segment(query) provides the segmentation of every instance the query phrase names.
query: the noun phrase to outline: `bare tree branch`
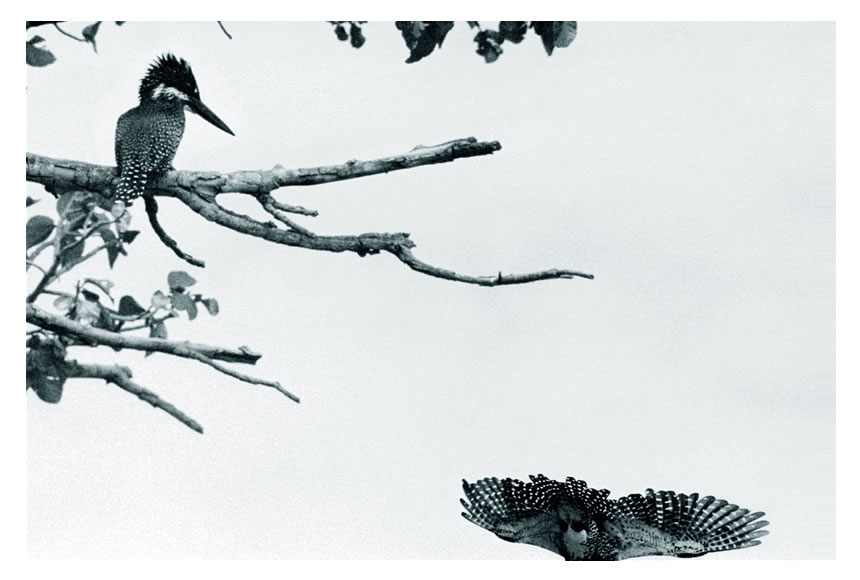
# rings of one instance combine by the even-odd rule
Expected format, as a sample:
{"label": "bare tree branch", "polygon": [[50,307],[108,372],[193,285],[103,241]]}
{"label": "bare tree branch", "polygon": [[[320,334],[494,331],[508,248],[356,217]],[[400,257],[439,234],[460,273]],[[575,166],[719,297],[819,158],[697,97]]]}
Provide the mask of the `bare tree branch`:
{"label": "bare tree branch", "polygon": [[190,428],[202,434],[203,427],[174,406],[162,399],[156,394],[135,383],[131,380],[132,374],[131,370],[127,367],[116,365],[83,364],[76,361],[67,361],[65,370],[69,378],[94,378],[101,379],[114,384],[153,406],[166,412]]}
{"label": "bare tree branch", "polygon": [[40,268],[44,273],[42,278],[32,292],[27,296],[26,301],[28,304],[34,302],[38,297],[56,277],[56,273],[60,266],[60,260],[58,256],[57,255],[46,273],[42,268]]}
{"label": "bare tree branch", "polygon": [[256,353],[245,347],[234,349],[182,341],[172,341],[163,339],[122,335],[102,329],[84,325],[64,317],[43,310],[31,304],[26,304],[26,321],[47,330],[77,337],[88,344],[109,346],[114,348],[161,352],[172,355],[197,360],[201,356],[213,360],[254,365],[262,355]]}
{"label": "bare tree branch", "polygon": [[200,267],[205,267],[205,262],[201,260],[197,259],[182,251],[175,240],[166,233],[157,219],[158,207],[156,199],[147,193],[144,197],[145,208],[151,225],[156,234],[162,242],[166,246],[173,251],[175,255],[192,265]]}
{"label": "bare tree branch", "polygon": [[238,372],[215,361],[192,351],[192,355],[189,357],[208,365],[220,372],[244,382],[252,384],[257,384],[271,387],[297,403],[301,402],[299,398],[285,389],[276,381],[268,381],[252,377],[243,373]]}
{"label": "bare tree branch", "polygon": [[316,210],[307,209],[300,206],[296,206],[280,202],[279,202],[272,197],[272,205],[274,208],[285,212],[314,217],[318,216],[319,212]]}
{"label": "bare tree branch", "polygon": [[232,36],[229,33],[224,26],[221,21],[217,21],[221,29],[228,38],[232,40]]}
{"label": "bare tree branch", "polygon": [[[361,256],[387,252],[417,272],[452,281],[489,286],[525,283],[542,280],[578,277],[592,279],[593,275],[573,270],[553,269],[522,274],[503,274],[483,276],[464,275],[419,261],[410,250],[416,246],[407,233],[367,233],[358,235],[320,236],[292,221],[284,212],[297,209],[278,202],[268,194],[279,187],[318,184],[367,176],[425,165],[449,162],[456,159],[491,154],[501,148],[498,142],[479,142],[474,138],[466,138],[431,146],[418,146],[402,155],[367,161],[350,161],[341,165],[291,170],[279,166],[267,171],[239,171],[228,173],[189,171],[169,171],[149,183],[148,194],[175,197],[207,220],[241,233],[284,245],[331,252],[353,252]],[[81,187],[110,197],[115,176],[114,168],[27,154],[27,180],[43,184],[50,191],[59,192]],[[256,196],[265,210],[287,228],[280,228],[276,222],[263,222],[229,210],[217,203],[216,196],[225,193],[241,193]],[[302,207],[296,213],[312,215]]]}
{"label": "bare tree branch", "polygon": [[462,275],[452,271],[443,269],[424,263],[413,256],[410,250],[401,247],[397,257],[413,270],[432,276],[449,280],[485,286],[496,286],[528,283],[541,280],[579,277],[593,279],[593,275],[574,271],[553,269],[544,271],[525,274],[504,274],[500,272],[494,276],[476,276]]}
{"label": "bare tree branch", "polygon": [[86,42],[85,38],[80,38],[73,35],[73,34],[69,33],[64,30],[59,26],[59,22],[54,22],[53,24],[56,29],[61,33],[66,36],[80,42]]}
{"label": "bare tree branch", "polygon": [[285,211],[282,211],[274,198],[270,193],[262,194],[257,197],[263,208],[271,215],[290,229],[306,236],[315,236],[314,233],[294,222],[287,216]]}
{"label": "bare tree branch", "polygon": [[[314,185],[368,176],[426,165],[451,162],[457,159],[491,154],[501,149],[499,142],[478,142],[473,136],[433,146],[418,146],[406,154],[367,161],[352,160],[340,165],[290,170],[277,166],[270,170],[239,171],[227,173],[208,171],[168,171],[158,179],[148,184],[156,195],[170,195],[169,190],[178,187],[209,197],[224,193],[239,193],[250,194],[269,193],[281,187]],[[27,153],[27,180],[44,185],[48,191],[58,193],[74,188],[86,189],[110,197],[113,181],[118,178],[114,167],[51,158]]]}

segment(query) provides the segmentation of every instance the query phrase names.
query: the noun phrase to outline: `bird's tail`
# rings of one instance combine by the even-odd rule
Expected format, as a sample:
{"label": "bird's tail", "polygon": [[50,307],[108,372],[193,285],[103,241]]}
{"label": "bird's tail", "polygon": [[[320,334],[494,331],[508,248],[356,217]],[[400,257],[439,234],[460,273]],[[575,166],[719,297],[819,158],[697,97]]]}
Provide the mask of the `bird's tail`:
{"label": "bird's tail", "polygon": [[147,182],[148,177],[147,173],[136,167],[131,166],[122,170],[119,182],[115,190],[114,197],[115,200],[123,201],[126,205],[130,205],[135,199],[143,195]]}

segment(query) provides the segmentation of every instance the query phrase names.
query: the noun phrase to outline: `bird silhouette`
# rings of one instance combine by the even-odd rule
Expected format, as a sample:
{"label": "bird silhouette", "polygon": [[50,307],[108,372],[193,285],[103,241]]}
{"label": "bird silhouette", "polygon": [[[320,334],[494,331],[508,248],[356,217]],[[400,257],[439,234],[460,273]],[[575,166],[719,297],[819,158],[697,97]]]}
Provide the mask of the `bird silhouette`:
{"label": "bird silhouette", "polygon": [[753,513],[719,498],[647,489],[645,494],[632,494],[612,500],[607,489],[590,489],[585,481],[569,477],[562,483],[537,474],[528,482],[512,479],[485,478],[473,483],[463,480],[464,499],[459,500],[465,509],[462,517],[508,541],[535,545],[560,555],[567,560],[615,560],[656,555],[695,557],[709,553],[743,548],[760,545],[758,538],[767,534],[763,511]]}

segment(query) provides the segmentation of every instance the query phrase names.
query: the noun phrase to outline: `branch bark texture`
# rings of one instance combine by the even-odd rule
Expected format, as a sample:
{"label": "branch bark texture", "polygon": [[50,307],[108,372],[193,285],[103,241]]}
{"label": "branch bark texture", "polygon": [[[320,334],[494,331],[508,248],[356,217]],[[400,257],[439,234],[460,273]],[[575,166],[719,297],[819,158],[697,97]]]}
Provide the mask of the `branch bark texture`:
{"label": "branch bark texture", "polygon": [[[225,173],[206,171],[169,171],[148,184],[147,194],[177,198],[197,214],[214,223],[241,233],[283,245],[330,252],[352,252],[364,256],[385,252],[394,256],[414,271],[446,280],[488,286],[528,283],[541,280],[580,277],[591,279],[594,275],[570,269],[552,269],[522,274],[467,275],[432,265],[417,259],[411,251],[415,246],[408,233],[367,233],[356,235],[320,236],[286,216],[287,212],[310,216],[316,215],[316,211],[287,205],[274,199],[270,193],[282,187],[316,185],[427,165],[450,162],[458,159],[491,154],[502,148],[497,141],[481,142],[467,137],[432,146],[418,146],[404,154],[367,161],[350,160],[344,164],[291,170],[278,166],[270,170],[240,171]],[[42,184],[50,191],[58,194],[72,189],[85,189],[110,197],[117,175],[113,167],[50,158],[27,153],[27,180]],[[217,195],[226,193],[238,193],[256,196],[265,211],[276,221],[262,221],[229,210],[217,203]],[[167,246],[188,262],[195,263],[173,243]],[[163,241],[172,240],[162,229],[158,235]]]}

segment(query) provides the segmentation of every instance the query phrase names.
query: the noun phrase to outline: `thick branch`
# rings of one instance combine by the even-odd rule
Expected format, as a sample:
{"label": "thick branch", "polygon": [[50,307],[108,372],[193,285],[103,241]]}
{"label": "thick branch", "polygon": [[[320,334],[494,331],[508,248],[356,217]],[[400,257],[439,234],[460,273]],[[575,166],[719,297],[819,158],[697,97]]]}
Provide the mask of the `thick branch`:
{"label": "thick branch", "polygon": [[[284,212],[292,210],[303,213],[310,211],[278,203],[268,194],[279,187],[301,185],[312,185],[378,174],[396,170],[452,161],[459,158],[491,154],[501,148],[498,142],[479,142],[474,138],[465,138],[429,147],[419,146],[402,155],[367,161],[350,161],[341,165],[292,170],[278,166],[268,171],[240,171],[229,173],[183,171],[169,171],[149,185],[148,194],[175,197],[207,220],[241,233],[285,245],[332,252],[353,252],[361,256],[383,252],[391,254],[415,271],[443,279],[487,286],[509,285],[551,279],[580,277],[591,279],[594,275],[572,270],[553,269],[523,274],[477,276],[461,274],[425,263],[415,258],[410,250],[416,246],[407,233],[368,233],[350,236],[320,236],[292,221]],[[71,161],[64,161],[27,154],[27,180],[43,184],[50,191],[59,192],[79,187],[110,196],[115,175],[113,168]],[[226,209],[214,200],[221,193],[242,193],[256,196],[265,210],[287,229],[280,227],[274,222],[262,222]]]}
{"label": "thick branch", "polygon": [[[338,165],[290,170],[277,166],[270,170],[239,171],[227,173],[207,171],[168,171],[153,183],[149,184],[154,194],[169,195],[167,191],[177,187],[206,196],[228,193],[260,194],[270,192],[284,186],[314,185],[384,173],[426,165],[450,162],[456,159],[490,154],[502,148],[497,141],[481,142],[471,137],[429,147],[419,146],[402,155],[366,161],[354,160]],[[70,189],[80,188],[108,195],[112,190],[112,181],[118,177],[113,167],[68,160],[55,159],[27,153],[27,180],[43,184],[50,191],[58,193]]]}
{"label": "thick branch", "polygon": [[124,366],[114,365],[83,364],[75,361],[68,361],[65,370],[69,378],[98,378],[114,384],[155,407],[164,411],[195,431],[203,434],[203,427],[174,406],[160,398],[158,395],[131,381],[132,374],[130,369]]}
{"label": "thick branch", "polygon": [[26,308],[26,321],[47,330],[78,337],[88,343],[109,346],[114,348],[161,352],[195,360],[200,356],[210,359],[236,363],[255,364],[261,355],[243,347],[233,349],[188,342],[171,341],[163,339],[122,335],[102,329],[86,326],[67,318],[50,313],[27,303]]}

